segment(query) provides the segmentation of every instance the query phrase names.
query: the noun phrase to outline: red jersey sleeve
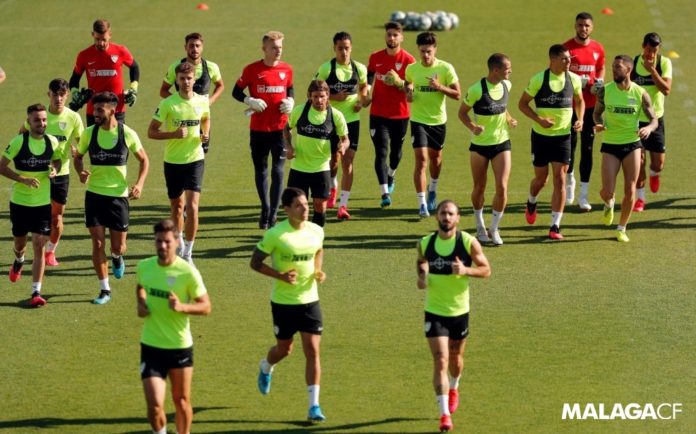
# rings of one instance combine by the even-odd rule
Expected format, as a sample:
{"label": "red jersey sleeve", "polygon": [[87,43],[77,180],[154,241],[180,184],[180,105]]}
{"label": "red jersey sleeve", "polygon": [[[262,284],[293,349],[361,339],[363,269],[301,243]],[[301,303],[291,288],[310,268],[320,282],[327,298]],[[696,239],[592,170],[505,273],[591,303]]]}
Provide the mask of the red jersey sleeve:
{"label": "red jersey sleeve", "polygon": [[85,55],[84,56],[84,51],[81,51],[77,56],[74,68],[74,72],[77,74],[81,75],[84,73],[85,69],[84,67],[85,63],[84,59]]}
{"label": "red jersey sleeve", "polygon": [[241,75],[237,81],[236,84],[239,88],[244,89],[249,86],[250,82],[249,75],[249,65],[248,64],[243,70]]}
{"label": "red jersey sleeve", "polygon": [[134,59],[132,55],[128,49],[124,46],[121,46],[120,55],[121,53],[122,63],[129,67],[133,65]]}

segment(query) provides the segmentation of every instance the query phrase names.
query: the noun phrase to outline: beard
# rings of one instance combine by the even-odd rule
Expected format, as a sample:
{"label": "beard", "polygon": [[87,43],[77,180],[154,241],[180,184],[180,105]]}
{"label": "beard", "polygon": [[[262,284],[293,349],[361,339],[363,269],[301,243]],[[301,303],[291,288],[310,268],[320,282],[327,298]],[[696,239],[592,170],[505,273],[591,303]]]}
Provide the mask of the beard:
{"label": "beard", "polygon": [[614,80],[614,82],[618,84],[623,82],[625,81],[627,77],[625,76],[615,76],[613,80]]}
{"label": "beard", "polygon": [[453,229],[455,225],[453,223],[447,222],[438,222],[439,229],[443,231],[448,232]]}

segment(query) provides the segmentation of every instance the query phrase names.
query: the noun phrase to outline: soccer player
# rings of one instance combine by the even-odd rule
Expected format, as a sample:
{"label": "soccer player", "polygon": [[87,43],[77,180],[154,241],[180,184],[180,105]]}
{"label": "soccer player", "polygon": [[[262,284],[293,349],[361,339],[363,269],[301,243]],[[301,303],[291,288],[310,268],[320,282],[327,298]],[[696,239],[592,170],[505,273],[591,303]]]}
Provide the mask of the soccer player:
{"label": "soccer player", "polygon": [[[628,55],[617,55],[612,64],[613,81],[598,91],[594,115],[595,131],[604,131],[602,149],[602,187],[600,194],[604,203],[603,222],[607,227],[612,224],[614,213],[616,178],[619,170],[623,170],[624,178],[624,196],[621,207],[621,215],[616,235],[618,242],[629,242],[626,227],[634,205],[638,175],[640,168],[642,142],[647,141],[652,132],[658,129],[659,122],[647,91],[637,84],[631,81],[631,74],[633,67],[633,61]],[[639,126],[641,111],[650,121],[647,125]]]}
{"label": "soccer player", "polygon": [[[641,166],[637,183],[637,198],[633,211],[643,212],[645,206],[646,156],[646,151],[649,151],[650,159],[650,172],[649,183],[651,192],[655,193],[659,190],[660,182],[659,174],[664,168],[666,147],[664,121],[665,96],[670,94],[672,82],[672,64],[669,58],[659,54],[662,41],[660,35],[653,32],[645,35],[642,46],[643,50],[642,54],[634,58],[634,66],[631,72],[631,80],[645,89],[650,97],[658,120],[658,127],[647,139],[643,140],[644,149],[641,150]],[[649,125],[650,119],[641,111],[639,121],[640,128]]]}
{"label": "soccer player", "polygon": [[[330,163],[333,147],[331,143],[332,134],[340,137],[336,149],[342,155],[349,146],[348,130],[343,114],[338,110],[334,110],[329,103],[329,88],[326,82],[322,80],[312,80],[308,88],[307,102],[294,108],[290,115],[285,131],[285,139],[287,147],[287,159],[292,160],[287,185],[299,188],[305,192],[305,196],[309,197],[311,191],[313,202],[313,211],[312,221],[323,228],[326,220],[326,211],[330,185]],[[297,141],[293,146],[291,132],[292,128],[297,128]]]}
{"label": "soccer player", "polygon": [[[261,212],[259,218],[259,229],[266,229],[275,225],[283,186],[285,155],[284,129],[287,124],[288,116],[294,106],[293,70],[290,65],[280,60],[282,55],[284,35],[280,32],[270,31],[263,36],[262,41],[263,58],[246,66],[235,84],[232,95],[235,99],[248,105],[247,113],[251,114],[250,127],[250,147],[255,173],[255,184],[261,204]],[[268,181],[268,155],[271,154],[270,192]],[[249,97],[244,92],[245,88],[249,88]]]}
{"label": "soccer player", "polygon": [[[112,271],[116,279],[120,279],[125,271],[125,262],[123,256],[126,251],[126,241],[129,222],[129,198],[138,199],[141,195],[149,167],[149,160],[136,132],[116,118],[116,112],[119,102],[117,95],[111,92],[103,92],[95,95],[91,101],[94,108],[94,118],[95,124],[87,128],[81,136],[74,159],[74,166],[80,178],[81,183],[86,184],[85,203],[85,220],[92,242],[92,262],[99,281],[100,293],[92,302],[98,305],[107,304],[111,299],[111,289],[109,283],[105,246],[106,228],[109,228],[112,263]],[[139,171],[135,184],[129,188],[127,181],[127,159],[132,152],[139,161]],[[90,170],[85,170],[83,158],[86,154],[89,158]]]}
{"label": "soccer player", "polygon": [[[47,112],[47,120],[46,133],[51,135],[58,139],[61,149],[61,169],[50,181],[51,213],[51,231],[50,238],[46,246],[45,261],[47,266],[59,266],[55,252],[63,232],[63,217],[68,196],[69,186],[69,180],[70,158],[84,130],[81,117],[75,112],[64,106],[69,93],[68,82],[58,77],[49,83],[48,95],[50,102]],[[30,130],[29,123],[24,123],[20,129],[20,134]]]}
{"label": "soccer player", "polygon": [[[217,64],[202,57],[203,47],[204,42],[203,37],[200,33],[192,33],[185,36],[185,50],[187,54],[185,58],[171,64],[168,69],[160,89],[160,97],[165,98],[171,96],[170,89],[173,84],[178,92],[178,86],[176,83],[176,74],[175,70],[177,65],[184,62],[194,65],[195,69],[195,81],[193,87],[193,91],[197,94],[207,97],[211,107],[224,90],[224,84],[219,67]],[[204,153],[208,153],[210,142],[202,142]],[[212,82],[214,88],[212,94],[210,94],[210,88]]]}
{"label": "soccer player", "polygon": [[[32,232],[31,240],[34,254],[32,265],[32,290],[29,304],[34,307],[44,306],[47,302],[41,295],[42,284],[45,266],[45,247],[51,229],[50,178],[54,178],[60,170],[62,148],[56,138],[45,133],[47,122],[46,108],[40,104],[32,104],[27,109],[27,122],[30,129],[12,139],[0,159],[0,174],[14,181],[10,198],[10,218],[12,225],[15,258],[9,272],[9,280],[14,283],[20,278],[25,259],[24,255],[27,244],[27,233]],[[14,170],[9,167],[11,161],[14,166]]]}
{"label": "soccer player", "polygon": [[352,38],[349,33],[342,31],[335,34],[333,38],[333,46],[335,58],[321,65],[315,75],[315,79],[324,80],[328,84],[330,91],[329,99],[331,106],[344,115],[348,127],[349,147],[342,155],[337,151],[338,137],[332,135],[331,188],[327,206],[332,209],[335,205],[337,188],[338,184],[337,179],[338,162],[340,161],[342,169],[341,188],[337,218],[341,220],[347,220],[351,217],[348,211],[348,203],[354,175],[353,162],[359,144],[360,111],[363,107],[368,105],[367,96],[368,91],[367,76],[367,68],[362,64],[351,59],[352,45]]}
{"label": "soccer player", "polygon": [[[102,19],[97,19],[93,24],[92,36],[94,40],[94,44],[79,53],[69,83],[72,93],[71,109],[77,111],[87,102],[87,109],[86,121],[88,126],[94,125],[95,121],[93,104],[90,99],[93,94],[104,92],[111,92],[117,95],[118,103],[115,116],[119,122],[125,122],[125,103],[131,106],[136,102],[139,76],[139,68],[137,63],[126,47],[111,42],[112,33],[109,21]],[[123,64],[129,68],[130,83],[129,89],[124,92],[122,69]],[[79,90],[81,76],[86,72],[88,88]]]}
{"label": "soccer player", "polygon": [[[518,107],[521,112],[534,121],[531,134],[531,152],[535,175],[530,184],[530,190],[525,212],[526,221],[530,224],[535,224],[537,213],[537,196],[546,183],[551,165],[553,176],[553,190],[551,203],[552,219],[549,231],[549,238],[553,240],[563,240],[560,226],[566,199],[566,175],[570,160],[570,133],[571,127],[577,131],[582,131],[584,115],[584,103],[582,97],[582,84],[579,76],[569,71],[571,57],[567,48],[559,44],[550,46],[549,53],[550,65],[548,69],[533,76],[518,102]],[[530,106],[530,101],[534,101],[535,109]],[[573,112],[576,116],[575,121],[571,121]]]}
{"label": "soccer player", "polygon": [[440,431],[444,432],[453,429],[451,414],[456,411],[459,404],[459,395],[458,388],[463,368],[463,355],[469,330],[469,277],[486,278],[491,275],[491,268],[479,242],[472,236],[457,229],[460,217],[459,208],[452,200],[444,200],[437,207],[438,230],[422,238],[417,244],[417,288],[426,290],[424,329],[433,359],[433,384],[440,412]]}
{"label": "soccer player", "polygon": [[6,77],[6,74],[3,68],[1,66],[0,68],[0,84],[1,84],[5,81]]}
{"label": "soccer player", "polygon": [[[605,70],[605,53],[603,45],[590,38],[593,28],[593,16],[587,12],[582,12],[576,15],[575,24],[576,35],[563,44],[569,51],[571,56],[570,71],[580,76],[583,89],[583,99],[585,103],[585,110],[582,129],[580,133],[580,196],[577,204],[582,211],[591,211],[591,205],[588,199],[588,193],[592,164],[592,153],[594,140],[593,117],[597,89],[603,85]],[[573,174],[578,135],[575,130],[571,128],[571,157],[566,179],[566,205],[570,205],[574,202],[576,181]],[[576,121],[574,115],[572,121]]]}
{"label": "soccer player", "polygon": [[199,272],[176,254],[179,242],[178,229],[174,221],[167,219],[161,221],[154,226],[156,256],[140,261],[137,266],[137,279],[136,296],[138,317],[145,319],[141,338],[141,376],[150,424],[154,434],[167,434],[165,407],[166,380],[169,375],[176,412],[175,418],[177,433],[190,433],[193,416],[191,401],[191,387],[193,372],[193,344],[189,315],[208,315],[212,309],[207,291]]}
{"label": "soccer player", "polygon": [[[305,193],[301,189],[289,187],[282,192],[281,202],[288,218],[266,232],[254,250],[250,264],[252,269],[274,279],[271,297],[271,304],[276,344],[270,348],[265,358],[261,360],[258,381],[259,391],[266,396],[270,391],[272,374],[275,366],[293,351],[295,333],[299,331],[306,360],[305,376],[309,397],[308,419],[313,422],[320,422],[326,420],[319,405],[321,368],[320,363],[320,344],[323,325],[318,293],[318,284],[323,283],[327,277],[322,269],[323,261],[323,246],[324,233],[321,227],[308,221],[309,207]],[[272,266],[264,262],[270,256],[272,260]]]}
{"label": "soccer player", "polygon": [[[208,98],[197,94],[193,91],[195,80],[195,68],[193,64],[184,61],[175,67],[178,92],[162,100],[159,105],[148,128],[148,138],[158,140],[167,140],[164,156],[164,172],[171,209],[171,218],[177,225],[179,233],[185,232],[181,253],[182,257],[192,264],[192,253],[198,226],[199,204],[204,172],[204,153],[201,143],[207,142],[210,126],[210,112]],[[184,206],[188,217],[184,219]]]}
{"label": "soccer player", "polygon": [[[509,128],[517,126],[517,122],[507,111],[511,83],[509,79],[511,72],[511,61],[504,53],[494,53],[487,59],[488,75],[469,87],[459,111],[459,118],[472,133],[470,152],[470,161],[473,183],[473,187],[471,195],[478,240],[482,242],[491,242],[496,245],[502,245],[503,241],[499,233],[498,226],[503,215],[507,200],[507,189],[511,166],[511,148]],[[494,172],[496,191],[492,206],[492,220],[489,234],[486,230],[483,216],[484,198],[489,162]],[[472,109],[475,116],[473,121],[469,114]]]}
{"label": "soccer player", "polygon": [[380,207],[385,208],[391,206],[395,175],[402,156],[402,147],[407,131],[410,112],[405,93],[405,70],[407,66],[415,62],[415,58],[401,47],[403,40],[403,28],[399,22],[389,22],[384,25],[386,48],[375,52],[370,55],[368,65],[368,82],[372,83],[371,97],[370,118],[370,134],[375,150],[375,161],[374,165],[381,193]]}
{"label": "soccer player", "polygon": [[[411,128],[412,144],[415,154],[414,183],[419,203],[419,214],[421,218],[428,217],[436,206],[436,192],[442,165],[442,151],[445,145],[447,116],[445,98],[448,97],[458,101],[460,97],[460,90],[458,78],[454,68],[451,64],[436,58],[437,48],[436,35],[432,32],[425,32],[418,35],[416,41],[421,61],[407,66],[405,73],[407,99],[411,104]],[[426,201],[426,166],[428,167],[431,179],[427,189],[427,205]]]}

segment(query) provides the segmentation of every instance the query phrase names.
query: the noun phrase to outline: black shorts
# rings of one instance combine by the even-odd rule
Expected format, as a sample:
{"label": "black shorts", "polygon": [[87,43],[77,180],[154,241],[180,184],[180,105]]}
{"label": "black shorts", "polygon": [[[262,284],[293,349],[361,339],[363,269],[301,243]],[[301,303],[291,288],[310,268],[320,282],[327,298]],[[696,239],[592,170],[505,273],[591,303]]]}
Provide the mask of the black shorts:
{"label": "black shorts", "polygon": [[[646,151],[658,153],[665,153],[666,149],[665,138],[664,117],[658,118],[658,128],[653,132],[650,135],[647,140],[642,140],[642,143]],[[649,124],[648,122],[639,122],[639,128],[643,128]]]}
{"label": "black shorts", "polygon": [[547,136],[539,134],[532,130],[531,135],[531,146],[532,162],[535,167],[543,167],[552,162],[556,162],[566,164],[570,164],[571,149],[570,134],[558,136]]}
{"label": "black shorts", "polygon": [[30,231],[32,234],[45,235],[50,235],[51,229],[51,206],[50,204],[33,207],[21,205],[10,202],[9,211],[10,209],[10,218],[12,225],[12,234],[16,237],[21,237],[27,235]]}
{"label": "black shorts", "polygon": [[187,190],[201,192],[204,172],[204,164],[205,160],[199,160],[194,162],[185,164],[176,164],[164,162],[164,172],[168,195],[169,199],[174,199],[179,197]]}
{"label": "black shorts", "polygon": [[446,124],[436,125],[427,125],[412,121],[411,122],[411,129],[412,145],[413,149],[426,147],[440,151],[444,148],[446,136]]}
{"label": "black shorts", "polygon": [[310,197],[310,190],[311,192],[311,198],[328,199],[330,191],[331,181],[330,171],[315,172],[311,173],[298,171],[290,168],[287,185],[289,187],[295,187],[303,190],[308,198]]}
{"label": "black shorts", "polygon": [[271,302],[272,313],[274,328],[274,333],[277,339],[284,340],[292,338],[295,333],[299,331],[316,335],[321,335],[323,330],[322,314],[320,309],[319,300],[311,303],[296,305],[287,305]]}
{"label": "black shorts", "polygon": [[[359,141],[359,137],[360,121],[354,121],[347,124],[349,143],[349,148],[357,152]],[[331,150],[332,155],[336,153],[338,149],[339,138],[337,134],[332,134],[330,138]]]}
{"label": "black shorts", "polygon": [[85,219],[86,227],[102,226],[116,231],[127,232],[129,224],[129,203],[128,198],[107,196],[87,191],[85,194]]}
{"label": "black shorts", "polygon": [[369,123],[370,135],[375,146],[387,146],[390,142],[393,145],[400,146],[403,142],[407,132],[409,122],[408,118],[402,119],[393,119],[370,115]]}
{"label": "black shorts", "polygon": [[67,202],[68,193],[69,189],[69,175],[63,175],[54,177],[50,181],[50,196],[52,201],[62,205],[65,205]]}
{"label": "black shorts", "polygon": [[262,160],[267,160],[269,153],[273,152],[273,155],[280,155],[283,160],[285,157],[285,139],[283,134],[283,130],[271,131],[270,132],[250,130],[250,148],[253,161]]}
{"label": "black shorts", "polygon": [[141,359],[140,367],[141,379],[156,377],[166,379],[170,369],[177,369],[193,367],[193,347],[182,349],[162,349],[154,347],[141,343]]}
{"label": "black shorts", "polygon": [[496,145],[488,145],[490,146],[482,145],[470,144],[469,150],[478,154],[489,160],[493,160],[496,156],[502,152],[509,151],[511,150],[511,144],[510,139],[506,141]]}
{"label": "black shorts", "polygon": [[426,311],[424,321],[424,329],[426,338],[434,337],[447,336],[453,340],[459,340],[464,339],[468,336],[469,332],[468,324],[469,320],[469,313],[453,317],[447,317],[434,314]]}
{"label": "black shorts", "polygon": [[621,161],[627,156],[634,151],[643,147],[640,140],[629,144],[622,145],[618,145],[603,143],[601,147],[601,152],[609,154],[614,156]]}

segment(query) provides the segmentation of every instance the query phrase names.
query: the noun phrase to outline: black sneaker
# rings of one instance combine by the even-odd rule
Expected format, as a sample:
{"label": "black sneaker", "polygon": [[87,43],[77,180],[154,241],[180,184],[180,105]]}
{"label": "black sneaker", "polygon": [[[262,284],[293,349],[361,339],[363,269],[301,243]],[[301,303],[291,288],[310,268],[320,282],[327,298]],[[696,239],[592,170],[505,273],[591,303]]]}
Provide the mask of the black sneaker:
{"label": "black sneaker", "polygon": [[270,228],[275,226],[277,222],[277,213],[271,213],[268,219],[268,228]]}
{"label": "black sneaker", "polygon": [[268,228],[269,226],[269,218],[268,211],[263,209],[259,217],[259,229],[263,229],[264,230]]}

